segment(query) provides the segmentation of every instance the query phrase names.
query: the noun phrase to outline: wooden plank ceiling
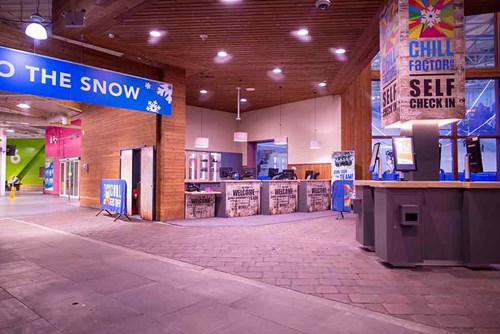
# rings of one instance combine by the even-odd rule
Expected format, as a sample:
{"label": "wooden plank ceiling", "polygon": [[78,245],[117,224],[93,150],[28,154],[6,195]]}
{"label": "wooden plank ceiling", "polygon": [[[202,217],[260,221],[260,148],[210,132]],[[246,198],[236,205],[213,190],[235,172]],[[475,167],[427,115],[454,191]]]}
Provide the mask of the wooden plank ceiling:
{"label": "wooden plank ceiling", "polygon": [[[102,0],[53,0],[51,13],[54,18],[53,34],[124,53],[124,58],[159,66],[166,64],[187,69],[187,104],[231,112],[236,112],[236,86],[256,88],[254,92],[243,91],[243,96],[249,100],[241,105],[244,112],[280,104],[279,86],[283,87],[282,103],[312,98],[315,92],[321,94],[340,94],[354,77],[367,65],[378,50],[378,19],[380,11],[386,0],[333,0],[331,7],[323,11],[314,6],[315,0]],[[466,12],[473,14],[499,10],[499,0],[466,0]],[[63,15],[68,10],[78,11],[86,9],[86,24],[84,28],[65,28]],[[0,3],[2,17],[6,9],[15,18],[18,0],[7,0]],[[299,28],[307,28],[310,33],[310,41],[303,41],[291,34]],[[218,61],[215,57],[218,50],[229,52],[229,61]],[[346,48],[348,53],[342,58],[332,53],[332,48]],[[153,40],[149,35],[149,30],[162,30],[163,36]],[[278,66],[283,70],[282,75],[271,75],[269,71]],[[328,82],[328,87],[321,89],[317,84],[323,81]],[[33,7],[35,0],[23,1]],[[205,88],[209,94],[203,95],[198,92]],[[199,35],[207,35],[205,41]]]}

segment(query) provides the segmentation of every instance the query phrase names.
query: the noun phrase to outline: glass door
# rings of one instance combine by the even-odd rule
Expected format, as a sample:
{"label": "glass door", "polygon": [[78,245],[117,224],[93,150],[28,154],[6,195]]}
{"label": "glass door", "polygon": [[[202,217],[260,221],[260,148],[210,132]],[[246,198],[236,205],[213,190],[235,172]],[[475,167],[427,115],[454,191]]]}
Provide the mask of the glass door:
{"label": "glass door", "polygon": [[59,192],[60,196],[66,196],[67,188],[67,181],[66,183],[67,177],[66,178],[67,170],[67,161],[62,161],[61,159],[60,164],[60,176],[59,180],[60,184],[60,188]]}
{"label": "glass door", "polygon": [[71,159],[65,159],[60,161],[60,196],[64,196],[70,198],[79,198],[79,162],[78,158],[73,158]]}

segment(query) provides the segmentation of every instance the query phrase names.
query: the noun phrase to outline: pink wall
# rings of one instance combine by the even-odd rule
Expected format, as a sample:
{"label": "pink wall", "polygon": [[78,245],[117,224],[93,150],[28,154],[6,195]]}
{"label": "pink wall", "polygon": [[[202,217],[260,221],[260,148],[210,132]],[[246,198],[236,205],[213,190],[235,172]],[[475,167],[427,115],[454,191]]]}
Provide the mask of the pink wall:
{"label": "pink wall", "polygon": [[[60,159],[67,158],[81,157],[81,137],[82,131],[79,129],[75,129],[50,126],[46,128],[45,158],[53,158],[54,162],[54,185],[52,191],[45,190],[44,192],[48,194],[59,194],[60,182]],[[74,125],[80,125],[82,121],[78,120],[71,123]],[[54,142],[51,137],[56,138]]]}

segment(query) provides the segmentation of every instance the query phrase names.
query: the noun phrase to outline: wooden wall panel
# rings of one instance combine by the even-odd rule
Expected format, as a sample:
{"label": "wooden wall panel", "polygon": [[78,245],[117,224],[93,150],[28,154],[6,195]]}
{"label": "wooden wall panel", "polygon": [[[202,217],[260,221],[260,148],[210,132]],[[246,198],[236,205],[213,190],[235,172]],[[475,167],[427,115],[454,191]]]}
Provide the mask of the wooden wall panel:
{"label": "wooden wall panel", "polygon": [[371,154],[371,123],[372,119],[371,110],[371,67],[370,63],[342,94],[341,105],[341,144],[342,150],[354,150],[356,155],[355,157],[356,165],[356,179],[369,179],[368,167]]}
{"label": "wooden wall panel", "polygon": [[83,133],[82,138],[81,163],[89,165],[88,172],[81,170],[80,191],[80,206],[99,208],[99,181],[104,178],[119,178],[120,155],[120,149],[145,146],[156,146],[156,115],[121,109],[90,105],[85,105],[81,116]]}
{"label": "wooden wall panel", "polygon": [[321,163],[319,164],[289,164],[288,167],[290,169],[294,167],[296,168],[296,173],[299,179],[304,179],[306,170],[312,170],[320,173],[319,178],[320,179],[325,179],[330,180],[331,178],[331,164],[329,163]]}
{"label": "wooden wall panel", "polygon": [[157,157],[157,219],[165,220],[180,219],[184,219],[184,183],[185,161],[185,130],[186,122],[185,118],[186,112],[186,92],[185,85],[186,75],[184,70],[177,68],[169,67],[164,69],[163,74],[163,80],[173,84],[173,97],[172,116],[166,117],[167,116],[159,117],[159,121],[157,131],[158,144]]}

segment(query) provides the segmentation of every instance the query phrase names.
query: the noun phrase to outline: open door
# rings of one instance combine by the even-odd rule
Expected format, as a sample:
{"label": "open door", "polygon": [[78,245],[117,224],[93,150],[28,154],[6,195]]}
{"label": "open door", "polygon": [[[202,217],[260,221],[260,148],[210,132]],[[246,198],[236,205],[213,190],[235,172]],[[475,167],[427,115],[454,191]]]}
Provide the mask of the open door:
{"label": "open door", "polygon": [[132,197],[133,165],[133,150],[122,150],[120,158],[120,179],[126,180],[127,186],[127,213],[130,217],[133,214],[132,209]]}
{"label": "open door", "polygon": [[155,219],[154,214],[154,205],[155,177],[155,152],[154,147],[143,147],[141,150],[141,187],[140,194],[141,198],[140,203],[140,214],[143,219],[151,221]]}

